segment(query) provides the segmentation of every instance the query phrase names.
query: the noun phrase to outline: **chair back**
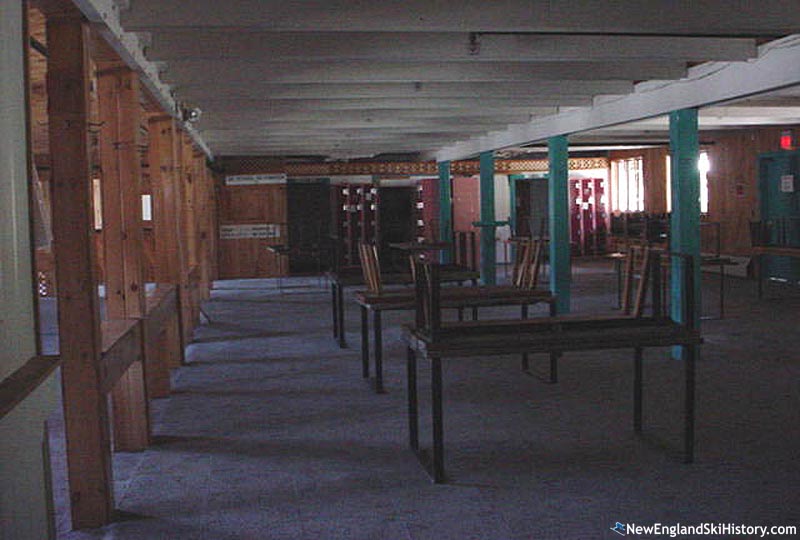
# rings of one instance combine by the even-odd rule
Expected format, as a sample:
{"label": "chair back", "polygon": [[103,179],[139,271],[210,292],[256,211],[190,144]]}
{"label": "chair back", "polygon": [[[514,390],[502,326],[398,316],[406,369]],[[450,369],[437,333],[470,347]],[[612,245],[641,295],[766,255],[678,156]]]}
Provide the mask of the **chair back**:
{"label": "chair back", "polygon": [[540,272],[543,253],[544,241],[538,238],[536,239],[527,239],[521,242],[518,247],[515,263],[512,273],[512,284],[518,288],[525,290],[534,290],[538,285],[539,276]]}
{"label": "chair back", "polygon": [[377,248],[374,244],[362,242],[359,245],[359,254],[364,280],[369,293],[380,294],[382,290],[381,274]]}
{"label": "chair back", "polygon": [[440,285],[439,264],[431,261],[416,260],[415,287],[416,329],[427,334],[431,339],[435,339],[441,326]]}

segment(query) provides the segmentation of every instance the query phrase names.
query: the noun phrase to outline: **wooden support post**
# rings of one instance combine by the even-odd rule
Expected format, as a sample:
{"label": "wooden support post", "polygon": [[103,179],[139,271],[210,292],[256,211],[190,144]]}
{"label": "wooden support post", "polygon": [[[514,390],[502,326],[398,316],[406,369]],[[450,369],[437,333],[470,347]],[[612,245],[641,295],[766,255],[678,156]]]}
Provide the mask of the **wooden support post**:
{"label": "wooden support post", "polygon": [[[138,75],[128,68],[116,68],[98,74],[99,109],[103,132],[100,141],[104,222],[103,235],[105,256],[106,306],[109,319],[143,318],[145,314],[145,283],[142,247],[140,144],[140,89]],[[141,360],[133,363],[112,390],[115,449],[119,451],[140,451],[148,447],[150,430],[148,403],[145,381],[145,369]],[[144,361],[159,361],[151,354]]]}
{"label": "wooden support post", "polygon": [[[451,163],[448,161],[438,163],[439,187],[439,240],[442,242],[454,242],[454,238],[452,224],[452,194],[451,171]],[[453,253],[452,249],[444,250],[441,255],[441,263],[449,263],[453,262]]]}
{"label": "wooden support post", "polygon": [[178,235],[181,252],[180,260],[181,264],[179,272],[180,280],[179,285],[181,313],[181,329],[184,345],[188,344],[191,340],[195,322],[195,310],[193,298],[193,284],[190,278],[192,263],[193,245],[189,232],[189,214],[188,209],[192,195],[191,186],[191,157],[192,153],[188,136],[180,130],[176,140],[178,151],[178,163],[176,180],[177,186],[176,212],[178,220]]}
{"label": "wooden support post", "polygon": [[154,256],[155,262],[155,279],[157,283],[173,284],[177,286],[179,298],[177,310],[178,314],[175,322],[170,324],[168,335],[170,346],[168,366],[172,368],[180,366],[184,360],[184,334],[182,330],[181,317],[180,297],[182,290],[181,272],[183,251],[179,234],[179,197],[180,192],[178,184],[178,150],[177,141],[179,137],[175,120],[167,115],[150,118],[149,123],[150,144],[149,149],[152,193],[153,199],[153,226],[155,242]]}
{"label": "wooden support post", "polygon": [[480,218],[482,223],[481,232],[481,277],[484,284],[492,285],[496,284],[496,244],[495,235],[496,227],[492,225],[495,221],[494,157],[493,152],[483,152],[480,156]]}
{"label": "wooden support post", "polygon": [[[694,279],[695,321],[700,321],[700,214],[699,191],[699,146],[697,109],[685,109],[670,113],[671,186],[672,208],[670,230],[670,249],[676,253],[694,256]],[[684,269],[681,259],[673,258],[671,270],[671,313],[673,320],[684,323],[686,318],[685,307],[686,296],[685,286]],[[676,347],[674,352],[678,353],[681,349]]]}
{"label": "wooden support post", "polygon": [[549,204],[550,258],[550,290],[556,297],[556,308],[558,314],[569,313],[571,302],[571,270],[569,233],[568,178],[568,144],[566,136],[557,136],[548,140],[549,158],[548,200]]}
{"label": "wooden support post", "polygon": [[52,211],[59,307],[58,311],[63,394],[69,483],[73,527],[77,529],[102,526],[113,519],[113,492],[108,415],[106,397],[101,390],[100,366],[101,354],[101,334],[94,255],[95,247],[90,235],[93,226],[89,129],[90,91],[89,27],[77,14],[51,14],[47,21],[47,43],[58,44],[49,48],[47,81],[52,183]]}

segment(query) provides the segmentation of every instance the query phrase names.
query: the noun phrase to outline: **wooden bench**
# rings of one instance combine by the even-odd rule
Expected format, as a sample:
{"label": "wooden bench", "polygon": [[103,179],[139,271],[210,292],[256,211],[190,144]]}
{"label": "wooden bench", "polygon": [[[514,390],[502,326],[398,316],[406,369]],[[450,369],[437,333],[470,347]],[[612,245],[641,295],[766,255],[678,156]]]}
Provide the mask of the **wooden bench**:
{"label": "wooden bench", "polygon": [[[520,267],[516,269],[514,284],[507,286],[448,287],[441,290],[440,307],[457,309],[459,320],[463,320],[463,310],[471,307],[473,311],[473,320],[477,319],[478,308],[497,306],[521,306],[521,319],[527,319],[529,306],[541,303],[549,303],[551,316],[555,314],[555,298],[547,291],[537,289],[543,243],[533,242],[525,246],[525,254],[520,259]],[[376,246],[361,244],[358,249],[368,290],[355,292],[355,301],[361,308],[361,330],[362,376],[369,379],[369,311],[373,314],[375,379],[375,391],[383,394],[382,337],[382,311],[411,311],[416,309],[416,290],[412,289],[387,291],[383,288]],[[413,277],[418,267],[419,258],[412,256],[410,262]],[[523,355],[523,366],[527,370],[527,355]]]}
{"label": "wooden bench", "polygon": [[[552,365],[561,353],[569,351],[632,348],[634,352],[634,400],[633,425],[636,432],[642,429],[642,360],[644,347],[682,346],[684,362],[684,460],[692,462],[694,449],[694,413],[695,363],[701,338],[694,319],[693,276],[692,257],[672,254],[681,261],[684,291],[684,323],[678,323],[663,314],[660,293],[660,254],[648,249],[644,257],[643,272],[632,314],[625,316],[561,316],[514,321],[495,321],[442,323],[441,318],[442,293],[436,264],[425,264],[417,280],[418,295],[416,325],[404,328],[404,338],[407,344],[407,368],[409,444],[436,483],[445,482],[444,451],[442,360],[448,358],[478,356],[493,356],[526,353],[550,353]],[[428,464],[426,456],[420,451],[417,390],[417,354],[431,361],[432,421],[432,462]],[[643,312],[648,280],[653,280],[652,314],[644,317]]]}

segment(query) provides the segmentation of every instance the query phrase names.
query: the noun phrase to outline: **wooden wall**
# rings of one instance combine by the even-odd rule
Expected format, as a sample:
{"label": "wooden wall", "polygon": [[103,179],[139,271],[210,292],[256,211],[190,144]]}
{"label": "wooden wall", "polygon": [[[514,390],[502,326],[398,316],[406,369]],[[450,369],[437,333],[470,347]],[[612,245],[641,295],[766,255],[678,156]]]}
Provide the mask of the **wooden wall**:
{"label": "wooden wall", "polygon": [[216,177],[219,226],[274,223],[280,225],[280,237],[265,239],[219,239],[218,251],[219,255],[219,274],[221,279],[276,277],[289,274],[287,257],[278,255],[269,251],[267,246],[287,244],[287,184],[280,184],[249,186],[225,186],[226,175],[284,173],[283,164],[264,161],[221,159],[220,164],[222,171]]}
{"label": "wooden wall", "polygon": [[[708,175],[709,185],[709,211],[703,221],[720,222],[721,251],[726,254],[747,256],[750,252],[749,222],[759,218],[758,169],[758,156],[762,153],[778,151],[781,131],[792,128],[795,133],[800,132],[800,126],[780,126],[702,133],[702,149],[708,152],[711,168]],[[643,156],[645,199],[645,210],[650,213],[666,213],[666,157],[669,148],[665,146],[660,148],[610,152],[610,160]]]}
{"label": "wooden wall", "polygon": [[[723,252],[739,255],[748,255],[750,248],[749,221],[759,219],[758,168],[758,155],[762,153],[778,151],[781,131],[788,128],[784,126],[722,132],[702,137],[710,140],[714,143],[707,147],[711,164],[709,175],[709,220],[721,222]],[[797,134],[800,130],[800,126],[787,126]]]}

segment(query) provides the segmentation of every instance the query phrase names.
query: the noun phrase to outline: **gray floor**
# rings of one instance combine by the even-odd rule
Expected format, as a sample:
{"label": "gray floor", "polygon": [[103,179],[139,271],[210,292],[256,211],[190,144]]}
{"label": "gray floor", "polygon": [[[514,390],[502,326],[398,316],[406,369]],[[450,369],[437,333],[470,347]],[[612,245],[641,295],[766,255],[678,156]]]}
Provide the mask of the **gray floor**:
{"label": "gray floor", "polygon": [[[453,483],[433,486],[406,447],[404,356],[398,325],[411,317],[408,313],[386,315],[386,395],[374,395],[360,376],[358,311],[348,301],[349,349],[339,350],[331,336],[328,292],[315,280],[285,280],[282,294],[272,280],[219,282],[205,308],[213,321],[198,328],[186,365],[174,373],[174,394],[154,406],[156,443],[144,453],[115,455],[116,492],[121,521],[98,531],[70,532],[64,485],[63,446],[57,417],[53,421],[55,483],[59,494],[59,525],[64,539],[442,539],[581,539],[618,537],[608,529],[617,521],[636,524],[722,522],[770,525],[800,525],[800,334],[800,290],[769,287],[767,299],[756,303],[753,282],[731,279],[727,319],[704,323],[705,341],[698,373],[697,461],[684,466],[679,459],[681,416],[681,368],[664,350],[647,350],[645,366],[645,436],[637,437],[631,430],[631,352],[572,353],[563,358],[559,385],[548,385],[519,371],[516,357],[451,361],[445,364],[446,461]],[[575,277],[575,310],[600,312],[614,307],[614,278],[607,264],[591,263],[581,266]],[[427,435],[428,372],[422,364],[423,436]],[[709,313],[716,309],[717,276],[705,276]],[[533,358],[537,369],[545,371],[545,358]]]}

